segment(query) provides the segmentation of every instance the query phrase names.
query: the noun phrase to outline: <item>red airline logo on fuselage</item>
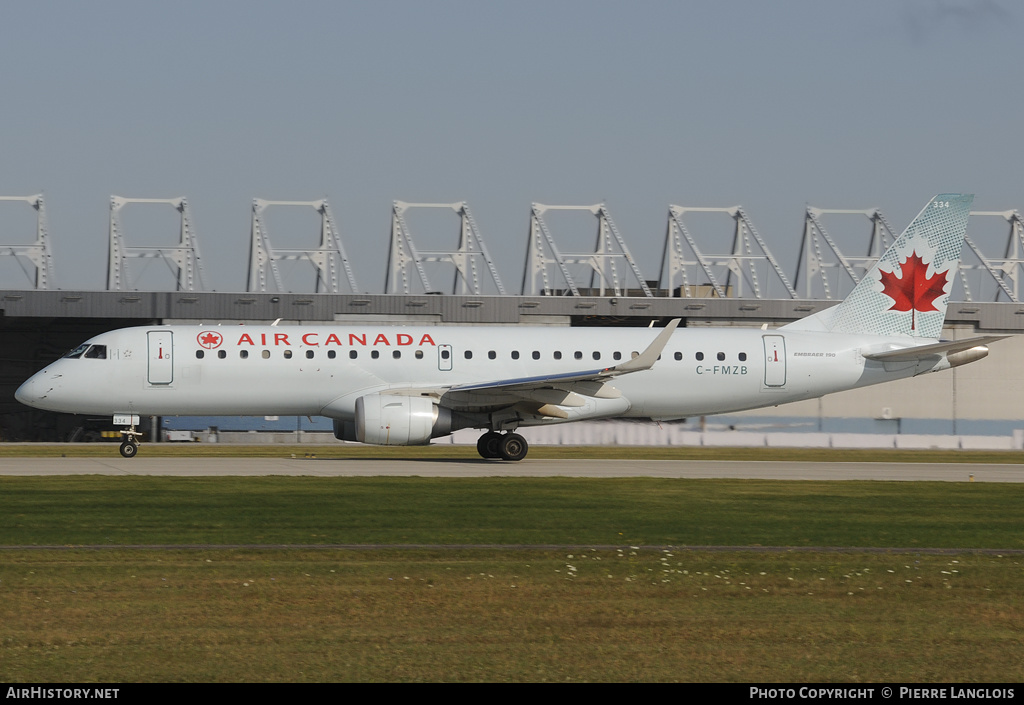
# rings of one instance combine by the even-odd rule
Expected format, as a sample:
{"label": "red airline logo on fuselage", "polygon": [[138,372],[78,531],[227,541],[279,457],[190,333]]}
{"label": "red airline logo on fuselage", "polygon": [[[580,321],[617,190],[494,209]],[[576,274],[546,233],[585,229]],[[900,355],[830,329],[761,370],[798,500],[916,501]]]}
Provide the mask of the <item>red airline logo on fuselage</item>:
{"label": "red airline logo on fuselage", "polygon": [[197,341],[200,346],[207,349],[215,349],[221,345],[223,341],[223,337],[219,332],[211,331],[207,331],[197,335]]}
{"label": "red airline logo on fuselage", "polygon": [[[290,336],[299,339],[302,345],[313,347],[318,346],[342,346],[346,345],[377,346],[408,346],[414,344],[414,336],[407,333],[388,334],[378,333],[374,338],[371,334],[363,333],[359,334],[355,333],[341,334],[331,333],[322,338],[323,333],[315,332],[308,332],[301,335],[283,332],[276,333],[241,333],[235,346],[247,345],[252,346],[291,346]],[[418,342],[419,346],[428,345],[432,346],[436,345],[429,334],[422,334]],[[347,336],[347,343],[342,340]]]}

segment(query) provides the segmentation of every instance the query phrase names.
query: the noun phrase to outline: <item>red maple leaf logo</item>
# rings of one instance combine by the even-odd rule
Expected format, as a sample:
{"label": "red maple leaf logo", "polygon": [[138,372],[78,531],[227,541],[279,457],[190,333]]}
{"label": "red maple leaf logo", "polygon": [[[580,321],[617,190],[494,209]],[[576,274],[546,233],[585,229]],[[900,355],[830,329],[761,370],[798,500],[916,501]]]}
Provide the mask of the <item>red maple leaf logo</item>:
{"label": "red maple leaf logo", "polygon": [[914,252],[900,265],[902,276],[898,278],[894,272],[879,270],[883,289],[882,293],[894,300],[894,304],[889,310],[912,311],[912,331],[916,327],[915,312],[937,311],[933,301],[943,293],[948,280],[948,270],[936,273],[931,277],[926,277],[928,265]]}
{"label": "red maple leaf logo", "polygon": [[210,332],[200,333],[197,337],[197,342],[203,347],[209,349],[214,349],[220,346],[223,339],[221,334],[216,332]]}

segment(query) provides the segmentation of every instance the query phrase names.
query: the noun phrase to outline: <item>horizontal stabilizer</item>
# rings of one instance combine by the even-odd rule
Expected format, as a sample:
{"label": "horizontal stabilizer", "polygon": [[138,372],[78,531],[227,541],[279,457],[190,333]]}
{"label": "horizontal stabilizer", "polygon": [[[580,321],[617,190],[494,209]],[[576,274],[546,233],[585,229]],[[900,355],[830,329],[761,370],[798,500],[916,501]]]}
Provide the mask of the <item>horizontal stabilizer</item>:
{"label": "horizontal stabilizer", "polygon": [[865,358],[872,360],[887,362],[912,361],[923,359],[927,357],[944,354],[950,354],[967,350],[1006,338],[1007,336],[984,336],[957,341],[950,341],[872,353],[862,353]]}

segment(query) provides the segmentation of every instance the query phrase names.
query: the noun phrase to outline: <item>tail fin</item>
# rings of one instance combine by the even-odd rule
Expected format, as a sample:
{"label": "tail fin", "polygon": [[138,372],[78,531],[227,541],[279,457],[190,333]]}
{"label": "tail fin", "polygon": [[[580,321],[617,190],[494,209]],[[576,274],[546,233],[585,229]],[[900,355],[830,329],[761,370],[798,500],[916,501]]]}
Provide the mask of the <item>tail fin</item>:
{"label": "tail fin", "polygon": [[959,260],[973,198],[972,194],[939,194],[931,200],[841,304],[782,327],[791,330],[808,330],[938,338],[942,329],[949,296]]}

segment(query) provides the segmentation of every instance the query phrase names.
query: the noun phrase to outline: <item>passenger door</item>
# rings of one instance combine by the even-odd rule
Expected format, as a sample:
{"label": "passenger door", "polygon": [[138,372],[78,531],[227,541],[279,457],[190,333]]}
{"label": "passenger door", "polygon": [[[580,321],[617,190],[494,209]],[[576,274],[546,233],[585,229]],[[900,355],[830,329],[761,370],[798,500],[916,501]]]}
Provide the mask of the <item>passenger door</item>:
{"label": "passenger door", "polygon": [[148,331],[148,382],[153,385],[167,385],[173,382],[172,335],[170,330]]}
{"label": "passenger door", "polygon": [[785,336],[777,335],[763,335],[765,362],[764,384],[768,387],[778,388],[785,386],[787,373],[786,366]]}

